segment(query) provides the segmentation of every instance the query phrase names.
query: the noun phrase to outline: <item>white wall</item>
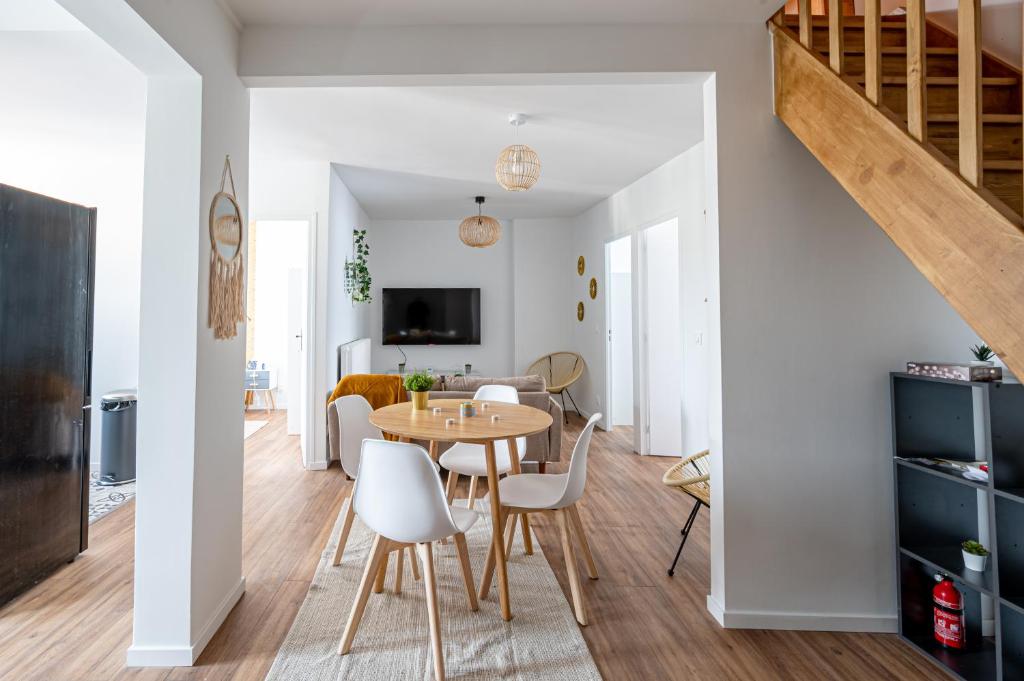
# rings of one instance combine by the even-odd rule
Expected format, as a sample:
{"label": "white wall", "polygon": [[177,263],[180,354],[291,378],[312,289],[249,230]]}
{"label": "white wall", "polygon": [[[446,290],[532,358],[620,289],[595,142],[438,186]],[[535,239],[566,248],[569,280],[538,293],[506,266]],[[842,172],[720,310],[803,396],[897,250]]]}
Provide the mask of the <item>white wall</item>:
{"label": "white wall", "polygon": [[0,182],[97,209],[92,390],[94,407],[91,432],[92,468],[99,469],[101,446],[100,396],[109,391],[138,386],[139,340],[139,293],[142,227],[142,178],[144,154],[146,87],[144,75],[92,33],[83,31],[16,31],[0,33],[0,91],[6,93],[0,116]]}
{"label": "white wall", "polygon": [[[588,273],[580,279],[579,288],[583,290],[591,275],[599,279],[599,296],[595,302],[585,298],[587,313],[584,322],[573,324],[572,347],[584,356],[588,369],[573,394],[581,409],[588,414],[600,411],[606,394],[605,357],[608,322],[603,298],[607,283],[604,279],[604,244],[616,238],[635,233],[668,219],[677,218],[679,227],[678,248],[680,321],[682,325],[682,437],[681,454],[698,452],[709,447],[708,417],[709,359],[707,350],[708,320],[707,228],[704,217],[704,143],[700,143],[576,218],[574,241],[588,262]],[[572,255],[570,266],[575,266],[576,255]]]}
{"label": "white wall", "polygon": [[[773,7],[751,9],[749,22],[714,25],[548,26],[419,27],[263,28],[246,30],[240,56],[246,78],[264,85],[311,82],[378,84],[402,79],[420,82],[493,82],[496,74],[530,82],[564,82],[568,77],[629,78],[628,74],[660,74],[669,83],[681,72],[714,73],[705,85],[705,155],[707,222],[710,383],[709,414],[715,500],[711,513],[712,558],[709,609],[726,626],[891,630],[895,621],[887,372],[916,357],[962,358],[974,335],[854,202],[772,114],[770,38],[764,23]],[[513,51],[490,49],[501,44],[529,44],[534,49]]]}
{"label": "white wall", "polygon": [[60,0],[62,5],[148,75],[140,312],[140,432],[136,516],[133,642],[127,656],[130,665],[166,666],[192,663],[244,591],[245,581],[241,573],[242,525],[242,408],[238,383],[244,359],[244,323],[235,339],[216,342],[206,323],[210,247],[206,220],[211,199],[219,189],[225,155],[231,155],[239,203],[247,206],[248,170],[248,92],[237,77],[238,31],[214,0],[172,4],[157,0]]}
{"label": "white wall", "polygon": [[569,349],[569,339],[576,312],[575,302],[568,299],[566,292],[576,275],[575,267],[566,264],[572,251],[573,221],[569,218],[515,219],[511,232],[512,251],[515,348],[514,346],[514,372],[522,375],[533,361],[549,353]]}
{"label": "white wall", "polygon": [[606,283],[608,288],[607,323],[610,336],[610,355],[608,363],[610,374],[612,407],[610,425],[633,426],[635,406],[634,395],[633,309],[632,238],[627,236],[618,239],[607,245],[607,275],[609,279]]}
{"label": "white wall", "polygon": [[462,346],[401,346],[408,357],[407,369],[456,369],[467,363],[473,364],[473,371],[492,376],[512,376],[515,338],[513,328],[514,319],[512,255],[514,238],[510,224],[504,222],[502,238],[494,245],[484,249],[474,249],[463,244],[458,237],[459,220],[443,221],[386,221],[374,220],[368,234],[373,302],[370,306],[370,336],[373,342],[371,361],[375,372],[397,368],[402,356],[395,346],[383,346],[381,339],[381,289],[387,287],[439,288],[452,287],[481,288],[481,344]]}
{"label": "white wall", "polygon": [[255,270],[255,301],[250,301],[249,315],[253,325],[253,359],[263,362],[276,372],[277,386],[275,393],[277,409],[288,408],[290,399],[301,400],[301,396],[293,396],[288,393],[289,379],[288,363],[289,355],[289,340],[294,331],[289,326],[289,272],[294,268],[306,274],[309,226],[308,221],[256,221]]}
{"label": "white wall", "polygon": [[[344,262],[353,256],[352,231],[358,229],[370,229],[370,219],[341,179],[336,170],[332,166],[330,176],[329,251],[327,280],[328,299],[326,354],[327,385],[333,387],[338,378],[337,346],[370,335],[370,311],[373,305],[379,304],[379,298],[370,303],[354,304],[344,288]],[[372,279],[374,275],[374,264],[386,258],[387,254],[376,254],[371,250],[368,261]]]}

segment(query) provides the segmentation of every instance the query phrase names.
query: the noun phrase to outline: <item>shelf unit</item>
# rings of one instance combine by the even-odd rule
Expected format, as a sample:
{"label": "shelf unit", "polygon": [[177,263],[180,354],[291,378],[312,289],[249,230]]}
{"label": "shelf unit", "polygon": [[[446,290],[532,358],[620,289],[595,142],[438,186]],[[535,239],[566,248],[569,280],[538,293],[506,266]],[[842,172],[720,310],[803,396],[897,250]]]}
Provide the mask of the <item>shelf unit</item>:
{"label": "shelf unit", "polygon": [[[1024,681],[1024,386],[1016,383],[965,382],[894,373],[890,376],[893,429],[897,602],[900,637],[955,678],[971,681]],[[944,648],[933,639],[931,594],[936,573],[951,577],[965,597],[967,651],[955,651]],[[990,462],[990,480],[981,483],[906,460],[913,457]],[[992,551],[984,573],[964,569],[959,544],[969,538],[980,540]]]}

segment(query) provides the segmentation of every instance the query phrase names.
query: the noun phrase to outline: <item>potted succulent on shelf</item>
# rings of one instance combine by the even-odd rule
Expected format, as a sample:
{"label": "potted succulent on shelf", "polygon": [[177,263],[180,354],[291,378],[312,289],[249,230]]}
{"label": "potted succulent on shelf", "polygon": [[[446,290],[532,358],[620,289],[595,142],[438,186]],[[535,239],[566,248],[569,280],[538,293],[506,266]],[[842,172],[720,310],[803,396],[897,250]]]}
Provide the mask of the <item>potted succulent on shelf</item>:
{"label": "potted succulent on shelf", "polygon": [[989,552],[980,542],[973,540],[966,540],[961,544],[964,563],[966,568],[972,570],[980,572],[984,571]]}
{"label": "potted succulent on shelf", "polygon": [[434,381],[433,377],[426,371],[416,371],[406,376],[404,380],[404,386],[409,393],[415,410],[426,410],[428,407],[428,401],[429,391],[433,385]]}
{"label": "potted succulent on shelf", "polygon": [[972,364],[983,366],[991,366],[995,363],[991,359],[996,355],[990,347],[983,343],[983,344],[972,346],[970,349],[976,360]]}

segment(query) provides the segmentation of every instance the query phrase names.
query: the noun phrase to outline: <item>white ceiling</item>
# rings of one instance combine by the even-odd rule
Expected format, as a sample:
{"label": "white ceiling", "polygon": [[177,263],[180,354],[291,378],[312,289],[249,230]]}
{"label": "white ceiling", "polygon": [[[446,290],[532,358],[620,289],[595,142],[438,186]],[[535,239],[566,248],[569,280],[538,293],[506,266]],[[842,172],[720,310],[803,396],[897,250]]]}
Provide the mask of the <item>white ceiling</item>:
{"label": "white ceiling", "polygon": [[[683,84],[494,86],[256,89],[252,91],[251,148],[253,163],[272,163],[276,160],[329,160],[370,217],[377,219],[450,219],[474,212],[473,196],[487,196],[486,213],[501,218],[574,216],[686,150],[703,137],[701,86],[697,82]],[[543,162],[540,181],[530,192],[510,193],[497,186],[493,165],[500,150],[514,141],[513,130],[506,120],[509,112],[526,112],[531,118],[519,132],[519,140],[535,149]]]}
{"label": "white ceiling", "polygon": [[86,30],[83,25],[54,0],[0,0],[0,31],[47,31]]}
{"label": "white ceiling", "polygon": [[248,25],[308,25],[325,26],[383,25],[402,26],[430,25],[513,24],[638,24],[642,23],[763,21],[782,4],[779,0],[519,0],[513,2],[501,2],[497,0],[288,0],[221,0],[236,16],[241,23]]}

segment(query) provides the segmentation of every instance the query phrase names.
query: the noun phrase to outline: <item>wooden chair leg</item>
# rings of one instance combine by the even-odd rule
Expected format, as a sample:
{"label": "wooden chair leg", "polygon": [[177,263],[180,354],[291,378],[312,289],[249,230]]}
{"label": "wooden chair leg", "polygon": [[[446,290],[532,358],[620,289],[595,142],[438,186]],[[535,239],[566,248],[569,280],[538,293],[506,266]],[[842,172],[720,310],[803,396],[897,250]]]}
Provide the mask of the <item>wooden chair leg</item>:
{"label": "wooden chair leg", "polygon": [[510,514],[509,522],[508,522],[505,533],[505,550],[506,560],[508,560],[511,555],[512,550],[512,546],[514,542],[514,536],[519,514]]}
{"label": "wooden chair leg", "polygon": [[421,579],[421,575],[419,569],[419,563],[417,555],[415,549],[410,549],[410,563],[413,576],[415,581],[419,581]]}
{"label": "wooden chair leg", "polygon": [[373,586],[373,592],[378,594],[383,592],[388,564],[390,556],[390,552],[387,551],[380,562]]}
{"label": "wooden chair leg", "polygon": [[476,588],[472,573],[472,569],[469,557],[466,539],[464,533],[460,533],[454,536],[454,540],[462,571],[464,582],[471,611],[478,611],[479,607],[476,592]]}
{"label": "wooden chair leg", "polygon": [[524,544],[524,550],[526,555],[533,555],[532,533],[528,514],[524,513],[523,512],[521,525]]}
{"label": "wooden chair leg", "polygon": [[396,595],[401,593],[402,589],[402,583],[404,568],[404,559],[406,548],[400,548],[397,553],[395,569],[394,592]]}
{"label": "wooden chair leg", "polygon": [[542,461],[538,463],[538,470],[539,474],[546,474],[546,461]]}
{"label": "wooden chair leg", "polygon": [[445,675],[441,635],[440,618],[436,587],[436,581],[432,553],[432,548],[429,543],[417,544],[417,549],[423,562],[424,578],[428,610],[428,616],[435,675],[436,681],[444,681]]}
{"label": "wooden chair leg", "polygon": [[589,579],[598,579],[598,571],[585,532],[583,524],[576,505],[574,504],[566,509],[569,515],[576,536],[580,545],[587,569]]}
{"label": "wooden chair leg", "polygon": [[[495,550],[496,543],[492,534],[492,541],[488,550],[487,556],[483,570],[480,588],[479,587],[478,593],[480,600],[486,600],[489,594],[494,574],[496,561]],[[499,526],[499,532],[504,532],[504,528],[508,518],[508,513],[503,507]]]}
{"label": "wooden chair leg", "polygon": [[388,540],[380,536],[376,535],[364,569],[357,596],[350,613],[338,651],[338,655],[344,655],[350,652],[353,640],[367,603],[375,576],[378,570],[382,558],[387,555]]}
{"label": "wooden chair leg", "polygon": [[346,513],[336,549],[332,562],[333,567],[340,565],[355,516],[353,500],[351,493],[347,501]]}
{"label": "wooden chair leg", "polygon": [[474,508],[478,482],[478,476],[471,476],[469,492],[469,497],[468,506],[469,510]]}
{"label": "wooden chair leg", "polygon": [[581,626],[586,626],[587,622],[583,595],[576,561],[569,532],[569,526],[570,522],[567,511],[563,509],[557,512],[557,516],[570,587],[576,619]]}
{"label": "wooden chair leg", "polygon": [[459,476],[459,474],[449,470],[446,492],[446,496],[448,504],[451,505],[453,501]]}

